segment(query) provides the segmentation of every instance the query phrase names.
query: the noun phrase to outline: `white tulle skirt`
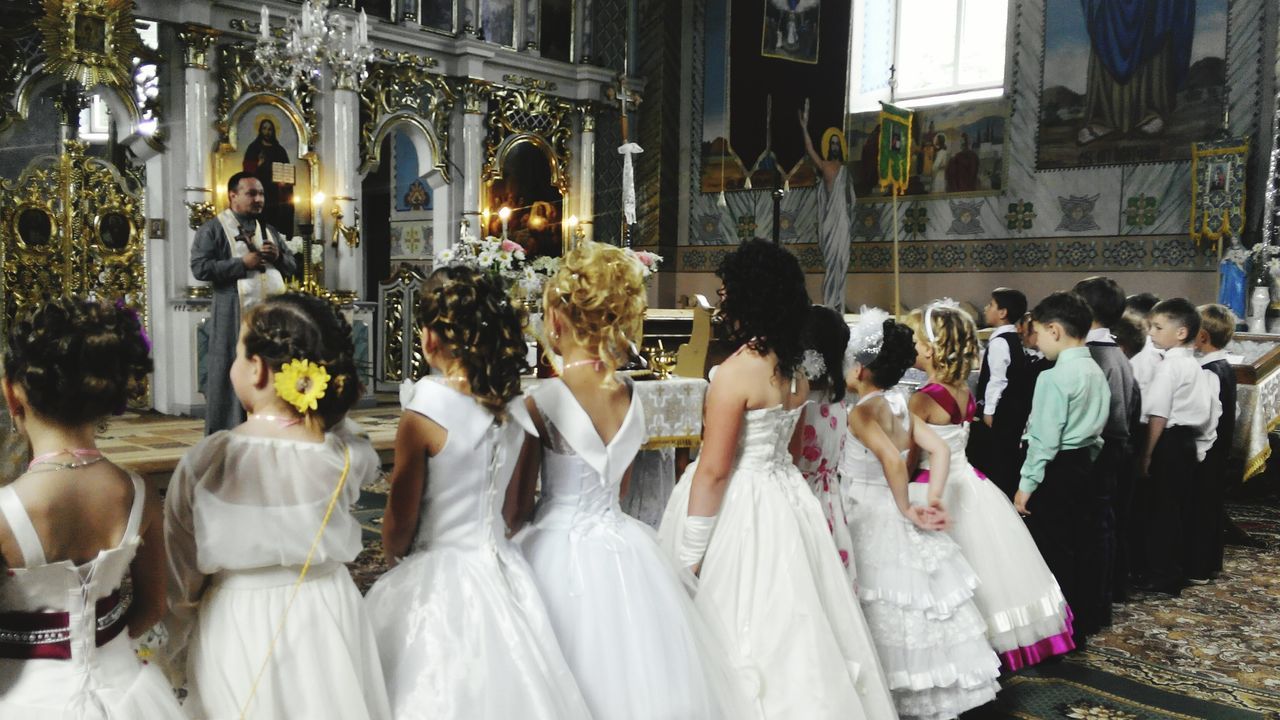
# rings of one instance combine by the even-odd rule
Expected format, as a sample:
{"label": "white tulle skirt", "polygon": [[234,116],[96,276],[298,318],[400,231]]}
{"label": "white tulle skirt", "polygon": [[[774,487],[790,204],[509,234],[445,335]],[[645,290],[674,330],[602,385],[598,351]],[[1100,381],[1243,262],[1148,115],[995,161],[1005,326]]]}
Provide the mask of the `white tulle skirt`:
{"label": "white tulle skirt", "polygon": [[[308,718],[340,720],[391,718],[372,629],[363,601],[348,572],[340,562],[310,567],[307,578],[301,585],[245,717],[272,720],[279,718]],[[211,720],[238,719],[287,605],[298,572],[296,568],[277,567],[217,575],[202,600],[187,659],[189,695],[184,706],[192,717]]]}
{"label": "white tulle skirt", "polygon": [[28,719],[109,720],[132,718],[167,720],[181,720],[185,717],[168,682],[157,667],[141,664],[125,631],[103,646],[96,648],[87,666],[72,660],[37,659],[33,660],[0,659],[0,718]]}
{"label": "white tulle skirt", "polygon": [[[1005,494],[991,482],[977,475],[971,466],[963,461],[953,467],[942,498],[952,520],[948,533],[956,542],[980,581],[973,598],[988,627],[988,638],[1007,670],[1016,670],[1072,649],[1070,611],[1056,580],[1041,556],[1025,524]],[[911,483],[910,494],[913,501],[923,502],[928,492],[928,483]]]}
{"label": "white tulle skirt", "polygon": [[573,505],[544,505],[536,522],[517,537],[549,612],[559,643],[585,697],[594,720],[683,720],[687,718],[735,720],[751,717],[751,711],[716,637],[708,631],[672,564],[660,550],[653,529],[615,509],[581,514]]}
{"label": "white tulle skirt", "polygon": [[[694,602],[730,652],[749,689],[755,691],[763,717],[780,720],[878,720],[897,716],[872,640],[818,501],[798,470],[793,465],[773,464],[766,468],[738,468],[732,474],[704,560]],[[659,531],[661,543],[671,557],[676,557],[683,533],[695,463],[689,466],[671,496]]]}
{"label": "white tulle skirt", "polygon": [[858,593],[901,717],[943,720],[993,700],[998,690],[999,661],[986,639],[986,625],[972,598],[979,581],[956,544],[943,532],[920,531],[898,511],[885,481],[866,483],[842,479],[858,571]]}
{"label": "white tulle skirt", "polygon": [[396,720],[589,720],[590,713],[558,645],[527,563],[506,540],[490,548],[440,548],[415,552],[380,578],[366,595],[393,712]]}

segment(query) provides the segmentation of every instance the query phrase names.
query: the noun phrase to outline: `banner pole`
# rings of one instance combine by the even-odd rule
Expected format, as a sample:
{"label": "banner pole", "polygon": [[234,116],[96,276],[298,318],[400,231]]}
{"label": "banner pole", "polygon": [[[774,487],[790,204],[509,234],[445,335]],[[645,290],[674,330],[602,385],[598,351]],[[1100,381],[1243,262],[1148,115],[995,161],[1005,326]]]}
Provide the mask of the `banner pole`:
{"label": "banner pole", "polygon": [[892,316],[900,319],[899,315],[901,306],[900,297],[900,288],[899,239],[898,194],[896,185],[892,185],[893,241],[893,285],[893,296],[894,304]]}

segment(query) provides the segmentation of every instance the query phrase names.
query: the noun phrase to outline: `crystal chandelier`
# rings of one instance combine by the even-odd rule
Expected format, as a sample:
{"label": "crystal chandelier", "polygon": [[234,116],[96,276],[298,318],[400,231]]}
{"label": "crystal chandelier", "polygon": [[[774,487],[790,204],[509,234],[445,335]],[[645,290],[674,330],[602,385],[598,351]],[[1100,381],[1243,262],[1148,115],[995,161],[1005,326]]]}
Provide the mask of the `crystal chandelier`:
{"label": "crystal chandelier", "polygon": [[307,0],[302,4],[300,16],[287,18],[283,38],[272,37],[269,25],[269,9],[264,5],[261,9],[260,33],[256,47],[256,60],[268,73],[275,84],[286,87],[298,82],[317,83],[326,65],[332,69],[338,88],[355,89],[367,76],[367,64],[373,59],[374,51],[368,39],[367,18],[363,9],[356,20],[349,20],[337,12],[329,12],[320,0]]}

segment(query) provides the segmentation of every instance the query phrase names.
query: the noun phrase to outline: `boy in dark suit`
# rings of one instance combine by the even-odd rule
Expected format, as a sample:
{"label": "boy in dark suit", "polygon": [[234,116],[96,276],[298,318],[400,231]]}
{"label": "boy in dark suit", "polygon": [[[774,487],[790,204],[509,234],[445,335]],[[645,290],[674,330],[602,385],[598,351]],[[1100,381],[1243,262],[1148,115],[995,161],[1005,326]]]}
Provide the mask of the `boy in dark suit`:
{"label": "boy in dark suit", "polygon": [[1198,468],[1191,488],[1191,510],[1189,514],[1187,571],[1189,583],[1205,584],[1222,570],[1226,520],[1224,502],[1227,485],[1228,457],[1233,443],[1236,414],[1236,373],[1226,357],[1225,348],[1233,337],[1236,319],[1232,311],[1222,304],[1200,305],[1201,327],[1196,339],[1196,349],[1201,353],[1200,364],[1204,371],[1212,375],[1211,386],[1217,384],[1217,394],[1222,410],[1216,428],[1216,438]]}

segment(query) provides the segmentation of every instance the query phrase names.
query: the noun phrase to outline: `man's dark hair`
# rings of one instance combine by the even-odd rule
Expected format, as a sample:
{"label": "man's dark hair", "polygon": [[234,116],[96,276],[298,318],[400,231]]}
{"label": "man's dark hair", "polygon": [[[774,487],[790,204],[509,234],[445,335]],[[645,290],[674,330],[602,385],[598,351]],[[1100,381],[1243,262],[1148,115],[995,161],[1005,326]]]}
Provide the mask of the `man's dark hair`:
{"label": "man's dark hair", "polygon": [[1093,276],[1078,282],[1072,290],[1084,299],[1092,312],[1094,321],[1104,328],[1109,328],[1118,322],[1125,309],[1125,295],[1117,282],[1107,276]]}
{"label": "man's dark hair", "polygon": [[1058,323],[1071,338],[1082,339],[1086,337],[1092,321],[1092,315],[1084,299],[1075,292],[1053,292],[1041,301],[1031,312],[1032,318],[1035,322],[1045,325],[1054,322]]}
{"label": "man's dark hair", "polygon": [[1145,292],[1128,296],[1125,302],[1126,309],[1134,310],[1140,313],[1144,316],[1148,316],[1156,304],[1160,302],[1160,298],[1154,294],[1149,292]]}
{"label": "man's dark hair", "polygon": [[1020,290],[1000,286],[990,293],[998,308],[1006,311],[1008,323],[1013,324],[1027,312],[1027,298]]}
{"label": "man's dark hair", "polygon": [[255,174],[248,172],[237,172],[228,179],[227,190],[228,194],[240,192],[239,185],[242,180],[247,179],[257,179]]}
{"label": "man's dark hair", "polygon": [[1188,300],[1184,298],[1171,298],[1157,303],[1151,310],[1151,316],[1160,315],[1166,317],[1176,325],[1187,329],[1187,337],[1183,344],[1194,342],[1200,330],[1201,318],[1198,309]]}

